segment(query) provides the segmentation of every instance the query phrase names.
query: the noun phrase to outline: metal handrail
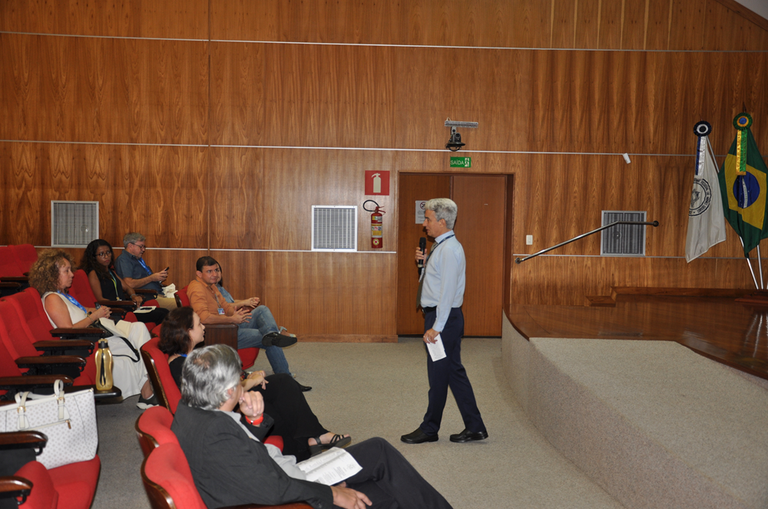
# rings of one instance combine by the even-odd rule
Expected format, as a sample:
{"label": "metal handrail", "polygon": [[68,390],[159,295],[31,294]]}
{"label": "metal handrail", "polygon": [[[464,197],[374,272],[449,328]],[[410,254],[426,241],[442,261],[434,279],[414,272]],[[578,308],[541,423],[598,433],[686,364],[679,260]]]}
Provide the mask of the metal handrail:
{"label": "metal handrail", "polygon": [[617,221],[607,225],[606,225],[591,231],[577,236],[573,238],[525,257],[521,259],[519,257],[515,259],[515,263],[518,264],[535,257],[555,249],[593,234],[614,226],[622,224],[631,225],[647,225],[656,227],[660,225],[658,221],[648,222]]}

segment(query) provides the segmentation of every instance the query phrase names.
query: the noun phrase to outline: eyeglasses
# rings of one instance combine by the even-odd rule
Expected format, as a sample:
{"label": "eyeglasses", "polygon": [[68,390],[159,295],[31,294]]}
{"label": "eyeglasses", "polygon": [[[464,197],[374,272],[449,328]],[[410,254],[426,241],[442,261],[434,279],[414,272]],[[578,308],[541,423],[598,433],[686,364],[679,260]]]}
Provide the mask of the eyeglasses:
{"label": "eyeglasses", "polygon": [[99,257],[108,257],[112,256],[112,253],[108,251],[106,252],[96,253],[96,256]]}
{"label": "eyeglasses", "polygon": [[144,244],[140,244],[134,243],[132,244],[136,246],[136,247],[143,251],[144,250],[146,250],[146,246]]}

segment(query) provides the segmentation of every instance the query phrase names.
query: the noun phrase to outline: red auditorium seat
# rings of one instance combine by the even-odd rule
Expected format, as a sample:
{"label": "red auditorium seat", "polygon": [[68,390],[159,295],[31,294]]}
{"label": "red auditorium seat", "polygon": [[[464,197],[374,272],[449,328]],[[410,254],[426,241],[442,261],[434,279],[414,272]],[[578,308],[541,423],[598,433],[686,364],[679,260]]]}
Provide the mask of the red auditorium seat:
{"label": "red auditorium seat", "polygon": [[[97,485],[100,468],[100,460],[97,454],[92,460],[75,463],[48,470],[45,466],[36,461],[29,462],[18,470],[13,477],[18,485],[24,485],[29,493],[24,504],[20,506],[24,509],[87,509],[91,506]],[[20,441],[18,437],[25,437],[35,433],[26,432],[0,433],[0,448],[7,447],[17,447]],[[6,483],[9,477],[0,478],[0,490],[7,490],[13,492]],[[39,442],[23,441],[29,445],[39,447]],[[37,433],[38,440],[44,441],[44,436]]]}
{"label": "red auditorium seat", "polygon": [[159,404],[168,410],[173,414],[175,414],[178,403],[181,398],[181,394],[172,376],[168,362],[168,356],[158,348],[159,338],[152,338],[141,347],[141,354],[149,377],[153,387]]}
{"label": "red auditorium seat", "polygon": [[[153,407],[145,411],[138,419],[135,426],[138,438],[145,456],[141,469],[142,480],[153,509],[206,509],[194,483],[189,465],[176,437],[170,429],[172,418],[169,411],[162,407]],[[304,503],[293,503],[275,506],[254,504],[236,506],[240,509],[255,508],[309,509],[311,507]],[[280,448],[282,448],[282,439],[280,439]]]}
{"label": "red auditorium seat", "polygon": [[26,274],[30,271],[31,267],[38,258],[38,253],[32,244],[19,244],[10,246],[13,250],[18,264],[23,273]]}

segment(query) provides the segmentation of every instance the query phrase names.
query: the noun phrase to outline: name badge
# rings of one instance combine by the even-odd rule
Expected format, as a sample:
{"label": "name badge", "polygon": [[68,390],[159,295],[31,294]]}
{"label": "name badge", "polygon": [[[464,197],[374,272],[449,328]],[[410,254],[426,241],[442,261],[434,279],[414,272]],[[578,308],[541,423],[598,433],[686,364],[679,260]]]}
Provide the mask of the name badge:
{"label": "name badge", "polygon": [[220,315],[224,315],[225,313],[224,309],[222,308],[218,308],[218,314]]}

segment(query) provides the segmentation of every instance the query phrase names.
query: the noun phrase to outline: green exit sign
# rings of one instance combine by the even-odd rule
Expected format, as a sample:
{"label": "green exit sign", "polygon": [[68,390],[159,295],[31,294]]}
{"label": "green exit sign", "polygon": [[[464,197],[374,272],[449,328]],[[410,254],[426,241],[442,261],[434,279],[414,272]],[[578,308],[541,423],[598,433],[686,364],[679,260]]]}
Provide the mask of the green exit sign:
{"label": "green exit sign", "polygon": [[450,167],[471,168],[471,157],[450,157]]}

